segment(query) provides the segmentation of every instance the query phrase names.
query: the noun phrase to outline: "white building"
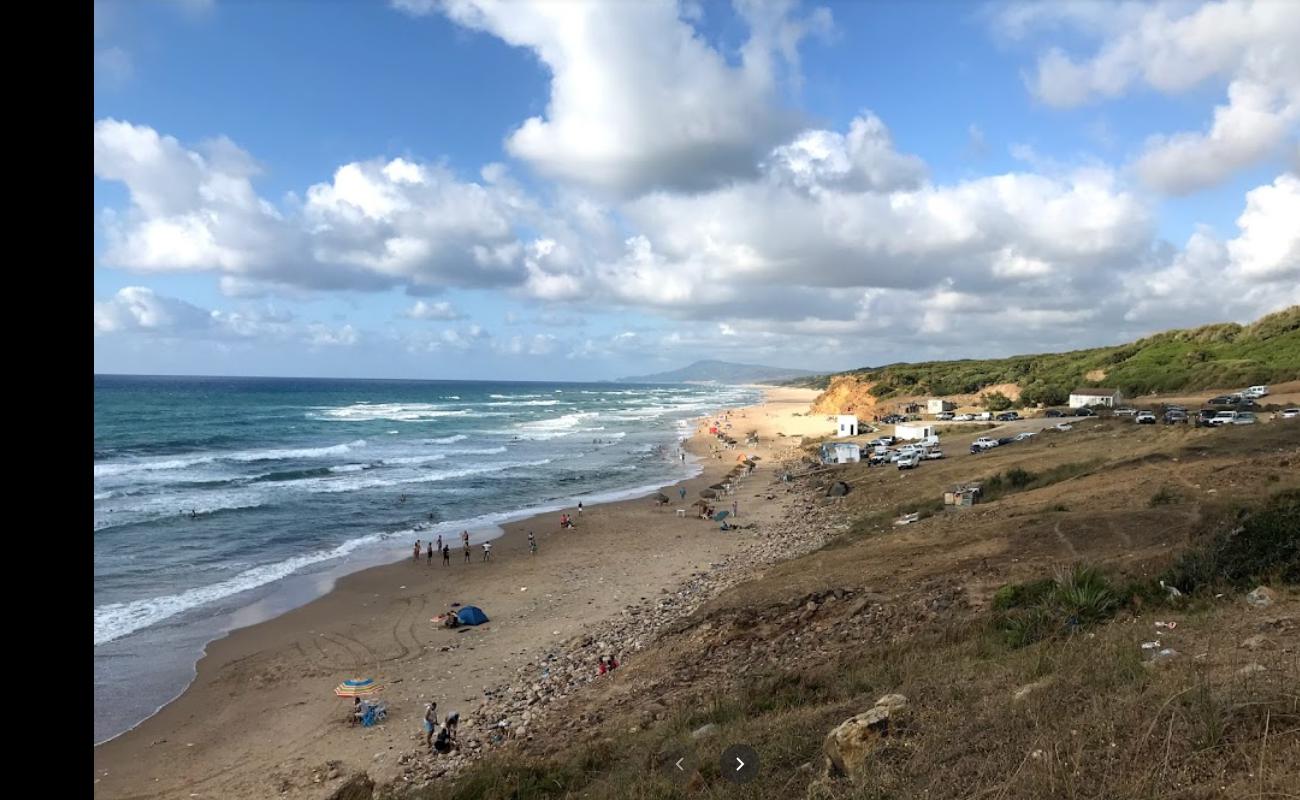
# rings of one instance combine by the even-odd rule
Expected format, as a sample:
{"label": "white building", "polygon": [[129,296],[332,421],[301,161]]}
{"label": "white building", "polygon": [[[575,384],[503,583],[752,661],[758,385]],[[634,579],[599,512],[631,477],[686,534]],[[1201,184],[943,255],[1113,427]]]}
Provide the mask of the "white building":
{"label": "white building", "polygon": [[838,423],[837,436],[841,437],[858,436],[858,418],[854,415],[838,415]]}
{"label": "white building", "polygon": [[1101,406],[1114,407],[1120,404],[1122,398],[1119,390],[1106,388],[1088,388],[1086,389],[1078,389],[1072,392],[1069,397],[1069,408],[1076,408],[1087,406]]}
{"label": "white building", "polygon": [[824,443],[821,447],[821,459],[823,464],[834,464],[855,463],[861,461],[861,448],[855,443]]}
{"label": "white building", "polygon": [[924,440],[934,436],[934,426],[930,425],[916,424],[918,425],[899,424],[894,427],[894,437],[901,440]]}
{"label": "white building", "polygon": [[936,398],[927,400],[927,413],[934,414],[942,413],[954,410],[957,406],[954,402]]}

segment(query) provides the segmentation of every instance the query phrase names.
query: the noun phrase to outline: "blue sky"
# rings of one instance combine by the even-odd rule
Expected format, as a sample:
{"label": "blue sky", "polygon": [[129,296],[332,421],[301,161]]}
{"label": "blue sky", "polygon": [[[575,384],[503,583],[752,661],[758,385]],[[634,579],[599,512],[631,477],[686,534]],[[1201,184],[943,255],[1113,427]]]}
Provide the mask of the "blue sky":
{"label": "blue sky", "polygon": [[908,359],[994,355],[1111,342],[1168,327],[1253,317],[1300,301],[1300,144],[1299,6],[1288,2],[973,4],[895,3],[617,3],[396,0],[390,4],[100,0],[95,3],[95,371],[105,372],[453,378],[599,379],[669,367],[705,356],[829,370]]}

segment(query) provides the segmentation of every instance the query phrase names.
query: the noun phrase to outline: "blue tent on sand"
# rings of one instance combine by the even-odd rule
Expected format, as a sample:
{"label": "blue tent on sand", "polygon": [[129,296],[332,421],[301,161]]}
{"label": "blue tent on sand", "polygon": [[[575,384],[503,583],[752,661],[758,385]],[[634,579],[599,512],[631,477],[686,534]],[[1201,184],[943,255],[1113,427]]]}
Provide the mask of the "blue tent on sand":
{"label": "blue tent on sand", "polygon": [[489,620],[485,613],[479,608],[475,606],[464,606],[457,611],[457,616],[460,623],[466,625],[478,625],[488,622]]}

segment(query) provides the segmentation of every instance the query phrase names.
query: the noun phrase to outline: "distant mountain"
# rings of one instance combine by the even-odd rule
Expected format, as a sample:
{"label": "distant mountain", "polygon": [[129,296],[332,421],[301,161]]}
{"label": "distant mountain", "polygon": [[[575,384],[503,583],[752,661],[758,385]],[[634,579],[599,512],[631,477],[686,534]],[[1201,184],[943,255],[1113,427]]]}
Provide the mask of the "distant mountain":
{"label": "distant mountain", "polygon": [[620,382],[647,383],[712,382],[733,384],[738,383],[757,383],[787,380],[814,375],[812,371],[767,366],[732,363],[715,360],[701,360],[680,369],[646,375],[621,378]]}

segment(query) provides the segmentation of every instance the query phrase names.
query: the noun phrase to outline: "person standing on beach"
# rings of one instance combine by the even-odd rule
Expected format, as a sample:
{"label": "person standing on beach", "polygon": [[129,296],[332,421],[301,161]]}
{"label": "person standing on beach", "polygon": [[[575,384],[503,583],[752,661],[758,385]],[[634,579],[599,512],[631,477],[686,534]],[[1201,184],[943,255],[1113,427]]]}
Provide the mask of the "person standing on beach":
{"label": "person standing on beach", "polygon": [[464,544],[464,563],[470,563],[471,559],[471,555],[470,546],[467,538]]}
{"label": "person standing on beach", "polygon": [[463,544],[468,548],[469,542],[469,534],[467,530],[463,530],[461,536]]}
{"label": "person standing on beach", "polygon": [[684,487],[679,487],[679,497],[683,502],[686,496],[687,491]]}
{"label": "person standing on beach", "polygon": [[416,539],[414,546],[414,559],[417,565],[421,554],[421,543],[419,539]]}
{"label": "person standing on beach", "polygon": [[427,562],[428,566],[431,566],[434,555],[434,544],[432,540],[428,541],[427,554]]}
{"label": "person standing on beach", "polygon": [[579,516],[581,516],[583,512],[583,504],[580,500],[577,505],[577,511]]}
{"label": "person standing on beach", "polygon": [[530,530],[528,533],[528,541],[530,553],[531,555],[535,556],[537,551],[537,544],[534,532]]}
{"label": "person standing on beach", "polygon": [[440,552],[444,547],[443,537],[440,533],[437,538],[437,548]]}
{"label": "person standing on beach", "polygon": [[732,507],[732,516],[738,516],[738,501],[733,500]]}
{"label": "person standing on beach", "polygon": [[438,727],[437,705],[435,701],[427,704],[423,725],[426,735],[426,747],[431,748],[434,734]]}
{"label": "person standing on beach", "polygon": [[450,551],[449,544],[444,544],[442,548],[443,565],[445,567],[449,566],[450,560]]}
{"label": "person standing on beach", "polygon": [[484,541],[482,545],[483,550],[482,561],[486,562],[490,560],[491,556],[491,543],[488,541]]}

